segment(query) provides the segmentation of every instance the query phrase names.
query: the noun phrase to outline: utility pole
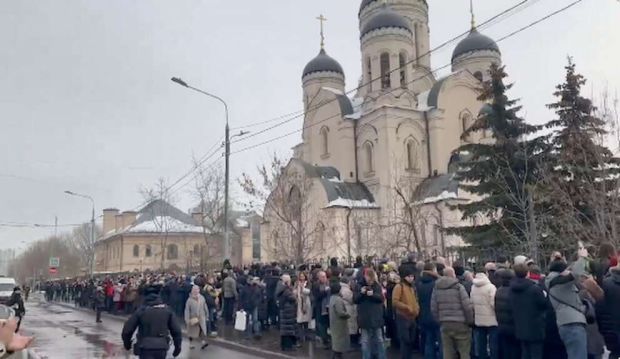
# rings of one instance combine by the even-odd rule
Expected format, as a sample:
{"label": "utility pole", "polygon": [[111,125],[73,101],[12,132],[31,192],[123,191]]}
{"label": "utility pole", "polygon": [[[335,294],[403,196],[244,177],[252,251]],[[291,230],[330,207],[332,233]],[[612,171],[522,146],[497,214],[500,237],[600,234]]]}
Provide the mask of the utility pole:
{"label": "utility pole", "polygon": [[189,85],[184,81],[177,77],[172,77],[171,81],[197,92],[217,100],[223,104],[225,111],[225,118],[226,122],[225,131],[225,182],[224,217],[224,232],[223,255],[224,259],[230,259],[229,224],[228,214],[229,204],[229,195],[230,169],[229,165],[230,151],[230,139],[237,136],[242,136],[248,133],[247,131],[240,131],[237,135],[230,136],[229,121],[229,112],[227,103],[220,97],[205,91]]}
{"label": "utility pole", "polygon": [[93,252],[91,258],[89,258],[90,264],[89,272],[91,279],[92,277],[94,272],[95,248],[95,214],[94,201],[93,204],[91,215],[91,234],[90,232],[91,238],[91,245],[93,246],[92,250]]}
{"label": "utility pole", "polygon": [[230,251],[228,215],[229,201],[229,182],[230,170],[229,166],[230,150],[230,137],[228,119],[228,110],[226,110],[226,114],[225,141],[225,183],[224,216],[224,229],[225,233],[223,253],[224,255],[224,259],[230,259],[231,252]]}
{"label": "utility pole", "polygon": [[[90,200],[92,207],[90,228],[91,232],[90,234],[91,238],[91,245],[94,246],[95,242],[95,205],[94,200],[91,196],[70,191],[67,190],[63,192],[68,195],[84,198]],[[89,254],[89,273],[91,278],[94,270],[94,247],[93,252]]]}

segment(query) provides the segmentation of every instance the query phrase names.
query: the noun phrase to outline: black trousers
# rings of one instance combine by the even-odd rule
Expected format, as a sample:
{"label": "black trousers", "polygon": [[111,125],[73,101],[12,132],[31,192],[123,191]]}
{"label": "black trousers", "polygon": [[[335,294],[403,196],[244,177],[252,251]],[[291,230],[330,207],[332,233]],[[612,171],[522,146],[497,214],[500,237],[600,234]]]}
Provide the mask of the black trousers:
{"label": "black trousers", "polygon": [[167,354],[167,350],[148,350],[142,349],[139,356],[140,359],[166,359]]}
{"label": "black trousers", "polygon": [[521,343],[512,335],[503,333],[499,333],[498,336],[499,346],[499,350],[500,358],[505,359],[521,359]]}
{"label": "black trousers", "polygon": [[99,308],[96,309],[96,321],[97,323],[101,321],[101,316],[102,308],[97,307]]}
{"label": "black trousers", "polygon": [[230,297],[232,298],[224,298],[224,307],[223,309],[224,313],[223,313],[226,325],[227,324],[231,324],[233,323],[233,319],[235,302],[235,297]]}

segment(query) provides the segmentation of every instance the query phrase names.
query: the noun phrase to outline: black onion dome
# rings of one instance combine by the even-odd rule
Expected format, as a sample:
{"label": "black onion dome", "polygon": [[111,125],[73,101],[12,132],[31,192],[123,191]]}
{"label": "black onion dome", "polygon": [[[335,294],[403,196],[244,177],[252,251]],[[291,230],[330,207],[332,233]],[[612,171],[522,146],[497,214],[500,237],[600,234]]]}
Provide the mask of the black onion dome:
{"label": "black onion dome", "polygon": [[501,55],[500,49],[495,41],[488,37],[484,35],[479,33],[474,27],[466,38],[459,42],[454,51],[452,57],[452,61],[456,58],[461,55],[466,54],[471,52],[488,50],[496,52]]}
{"label": "black onion dome", "polygon": [[404,29],[411,33],[411,29],[409,24],[407,20],[402,16],[385,5],[383,5],[379,12],[372,16],[365,25],[362,29],[361,34],[362,37],[368,33],[375,30],[386,28],[399,28]]}
{"label": "black onion dome", "polygon": [[360,14],[368,5],[378,0],[362,0],[359,11]]}
{"label": "black onion dome", "polygon": [[307,64],[304,68],[302,78],[310,74],[320,72],[333,72],[345,75],[341,65],[334,59],[326,54],[325,50],[321,49],[318,55]]}

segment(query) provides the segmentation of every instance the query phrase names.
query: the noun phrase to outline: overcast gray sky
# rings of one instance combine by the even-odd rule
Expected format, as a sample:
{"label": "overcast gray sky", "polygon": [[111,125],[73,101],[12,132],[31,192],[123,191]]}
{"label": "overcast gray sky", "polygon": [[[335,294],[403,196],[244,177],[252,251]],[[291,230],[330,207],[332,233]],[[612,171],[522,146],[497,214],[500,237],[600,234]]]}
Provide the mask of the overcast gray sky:
{"label": "overcast gray sky", "polygon": [[[322,12],[329,20],[326,25],[326,50],[344,66],[348,89],[354,89],[360,75],[359,33],[356,21],[360,0],[152,0],[148,1],[102,0],[0,0],[0,224],[10,222],[52,224],[56,215],[62,225],[89,220],[90,203],[63,194],[64,189],[93,195],[99,215],[101,208],[116,207],[122,210],[134,208],[142,201],[138,189],[151,185],[161,176],[173,182],[190,168],[192,156],[202,157],[223,135],[224,117],[221,104],[172,83],[169,79],[174,75],[229,101],[232,127],[268,120],[302,109],[300,75],[304,66],[318,51],[319,42],[317,16]],[[523,113],[530,122],[544,122],[552,116],[543,106],[552,101],[553,87],[562,80],[566,56],[570,54],[597,93],[606,86],[614,90],[620,88],[620,31],[616,30],[620,19],[620,3],[614,0],[585,0],[571,10],[499,44],[512,81],[517,82],[511,95],[522,98]],[[428,0],[430,8],[431,43],[436,45],[469,28],[468,0]],[[566,0],[531,0],[532,6],[482,32],[496,39],[572,1]],[[275,151],[285,155],[300,139],[299,133],[231,157],[233,178],[253,169]],[[18,246],[53,233],[53,229],[12,228],[0,225],[0,248]],[[477,18],[482,21],[521,0],[475,0]],[[301,118],[266,133],[233,145],[234,151],[301,128]],[[448,63],[455,43],[431,55],[434,69]],[[193,203],[186,188],[178,190],[179,207],[185,210]]]}

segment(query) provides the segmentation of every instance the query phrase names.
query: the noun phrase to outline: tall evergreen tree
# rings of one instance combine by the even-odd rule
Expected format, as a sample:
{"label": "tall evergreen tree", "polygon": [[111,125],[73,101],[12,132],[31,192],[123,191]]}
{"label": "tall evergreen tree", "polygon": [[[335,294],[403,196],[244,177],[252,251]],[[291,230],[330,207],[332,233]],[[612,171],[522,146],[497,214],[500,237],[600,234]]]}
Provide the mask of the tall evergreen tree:
{"label": "tall evergreen tree", "polygon": [[551,150],[548,154],[545,185],[546,201],[551,211],[553,223],[549,226],[556,236],[573,244],[578,240],[590,242],[615,241],[617,233],[618,179],[620,175],[620,166],[609,149],[603,144],[606,133],[604,120],[596,116],[596,110],[591,100],[581,95],[581,89],[587,80],[576,72],[576,66],[569,57],[564,83],[557,86],[553,96],[558,98],[557,102],[547,105],[550,109],[555,110],[557,117],[544,125],[553,131],[550,140]]}
{"label": "tall evergreen tree", "polygon": [[493,66],[490,70],[490,79],[484,83],[478,100],[489,103],[491,110],[482,112],[475,122],[463,135],[464,140],[480,130],[493,133],[493,141],[482,143],[470,143],[463,146],[457,151],[468,154],[468,159],[461,163],[457,177],[461,183],[462,188],[474,195],[474,200],[456,206],[470,226],[449,228],[447,232],[461,235],[468,245],[467,254],[481,259],[493,259],[500,254],[532,252],[537,248],[535,241],[537,237],[530,186],[537,181],[536,157],[542,152],[542,138],[531,138],[541,127],[527,124],[518,114],[521,107],[517,105],[518,101],[509,99],[506,93],[513,85],[503,83],[507,75],[503,67]]}

